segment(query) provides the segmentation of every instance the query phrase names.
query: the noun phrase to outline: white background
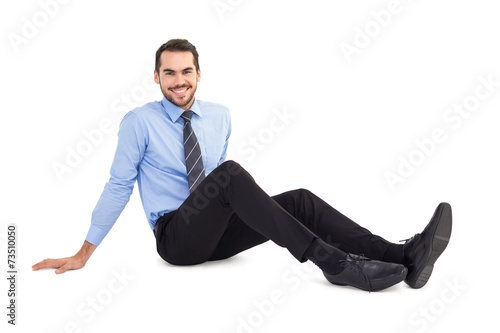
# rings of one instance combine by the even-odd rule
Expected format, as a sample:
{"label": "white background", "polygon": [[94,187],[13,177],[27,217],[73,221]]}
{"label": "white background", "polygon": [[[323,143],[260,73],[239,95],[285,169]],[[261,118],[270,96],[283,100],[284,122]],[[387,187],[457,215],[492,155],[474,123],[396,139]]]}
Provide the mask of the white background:
{"label": "white background", "polygon": [[[18,302],[16,327],[7,324],[7,281],[1,284],[2,332],[109,332],[312,332],[347,331],[424,332],[483,331],[496,326],[496,314],[485,299],[498,300],[497,277],[494,272],[498,228],[499,145],[500,60],[498,7],[495,1],[458,1],[402,0],[393,7],[390,1],[299,1],[295,0],[105,1],[22,1],[1,3],[1,145],[2,205],[0,215],[2,262],[6,262],[6,224],[18,224]],[[315,266],[301,265],[285,250],[269,242],[225,261],[192,267],[173,267],[160,260],[136,190],[114,228],[83,269],[56,276],[52,270],[31,272],[31,265],[45,258],[70,256],[80,248],[90,224],[90,215],[107,179],[125,99],[132,96],[131,107],[162,98],[157,88],[150,89],[155,50],[169,38],[187,38],[198,47],[202,72],[197,98],[228,105],[232,112],[233,134],[228,158],[239,161],[270,195],[301,187],[310,189],[357,222],[393,242],[408,238],[425,227],[439,201],[451,202],[454,215],[453,236],[425,288],[412,290],[403,283],[378,294],[329,285]],[[53,163],[65,164],[69,149],[85,146],[85,133],[98,129],[102,121],[109,121],[113,130],[102,134],[79,161],[58,179]],[[474,101],[476,89],[486,95],[480,76],[498,83],[460,123],[443,118],[452,106]],[[412,157],[416,164],[392,189],[383,174],[403,172],[399,161]],[[446,138],[421,153],[415,141],[426,142],[438,128]],[[290,117],[275,132],[269,130],[277,111]],[[344,42],[359,50],[347,58],[341,49]],[[253,138],[260,140],[255,156],[247,153]],[[396,9],[390,17],[381,15],[389,7]],[[366,29],[372,35],[363,38],[359,31]]]}

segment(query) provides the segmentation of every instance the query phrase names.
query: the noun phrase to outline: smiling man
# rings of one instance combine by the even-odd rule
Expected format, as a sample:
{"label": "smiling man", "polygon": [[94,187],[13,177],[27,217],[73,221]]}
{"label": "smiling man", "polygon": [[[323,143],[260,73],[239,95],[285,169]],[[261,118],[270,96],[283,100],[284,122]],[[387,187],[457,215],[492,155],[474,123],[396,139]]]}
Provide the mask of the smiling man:
{"label": "smiling man", "polygon": [[[156,65],[154,76],[155,82],[159,84],[162,92],[166,99],[173,104],[184,109],[189,109],[194,101],[194,96],[197,88],[197,84],[200,80],[200,70],[198,62],[198,55],[195,55],[183,52],[166,51],[160,53],[160,58]],[[162,63],[166,66],[159,67]],[[182,68],[184,66],[188,67]]]}
{"label": "smiling man", "polygon": [[156,240],[157,252],[165,261],[174,265],[193,265],[212,260],[225,259],[269,240],[286,249],[300,262],[312,260],[332,284],[353,286],[362,290],[375,291],[388,288],[404,280],[411,288],[420,288],[427,283],[437,259],[447,246],[451,233],[452,223],[451,206],[446,203],[439,204],[426,228],[403,244],[391,243],[355,223],[308,190],[298,189],[270,197],[257,185],[249,173],[234,161],[225,161],[231,126],[229,111],[222,105],[196,100],[195,94],[201,74],[196,47],[184,39],[173,39],[162,45],[156,53],[154,77],[164,96],[161,101],[149,103],[126,114],[120,125],[117,147],[111,169],[110,177],[93,212],[91,224],[82,248],[74,256],[58,259],[47,259],[33,265],[33,270],[56,267],[56,273],[82,268],[113,226],[127,203],[137,181],[147,220]]}

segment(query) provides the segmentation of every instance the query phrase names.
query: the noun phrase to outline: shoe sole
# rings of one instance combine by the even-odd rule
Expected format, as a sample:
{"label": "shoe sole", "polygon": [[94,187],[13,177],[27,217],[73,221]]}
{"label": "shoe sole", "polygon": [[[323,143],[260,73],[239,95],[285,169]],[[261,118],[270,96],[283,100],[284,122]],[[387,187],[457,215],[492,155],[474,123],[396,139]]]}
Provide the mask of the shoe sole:
{"label": "shoe sole", "polygon": [[406,281],[409,286],[416,289],[422,288],[428,281],[432,273],[435,263],[439,257],[444,251],[448,245],[452,229],[452,213],[451,206],[447,203],[441,203],[437,208],[435,213],[431,220],[438,218],[432,238],[431,246],[427,255],[427,261],[421,268],[414,272],[410,278]]}
{"label": "shoe sole", "polygon": [[407,269],[404,267],[400,275],[396,275],[380,280],[372,280],[362,285],[355,285],[342,282],[338,281],[337,275],[330,275],[323,272],[326,279],[331,283],[335,285],[344,286],[348,285],[365,291],[372,292],[380,291],[386,289],[399,283],[403,281],[407,274]]}

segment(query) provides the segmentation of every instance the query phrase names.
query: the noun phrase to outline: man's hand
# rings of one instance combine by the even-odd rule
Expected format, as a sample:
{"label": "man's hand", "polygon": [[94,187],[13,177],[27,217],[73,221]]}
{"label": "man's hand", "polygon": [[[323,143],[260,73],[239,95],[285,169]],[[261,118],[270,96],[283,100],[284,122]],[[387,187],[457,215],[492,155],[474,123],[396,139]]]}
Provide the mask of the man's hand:
{"label": "man's hand", "polygon": [[32,270],[36,271],[37,270],[47,268],[56,268],[55,274],[59,274],[63,273],[69,270],[75,270],[84,267],[93,252],[96,248],[96,246],[86,241],[85,241],[82,247],[78,253],[73,256],[64,258],[56,259],[46,259],[32,266]]}
{"label": "man's hand", "polygon": [[32,266],[32,270],[37,270],[47,268],[56,268],[55,274],[59,274],[63,273],[68,270],[74,270],[82,268],[85,264],[85,262],[79,258],[75,254],[75,256],[65,258],[57,259],[46,259]]}

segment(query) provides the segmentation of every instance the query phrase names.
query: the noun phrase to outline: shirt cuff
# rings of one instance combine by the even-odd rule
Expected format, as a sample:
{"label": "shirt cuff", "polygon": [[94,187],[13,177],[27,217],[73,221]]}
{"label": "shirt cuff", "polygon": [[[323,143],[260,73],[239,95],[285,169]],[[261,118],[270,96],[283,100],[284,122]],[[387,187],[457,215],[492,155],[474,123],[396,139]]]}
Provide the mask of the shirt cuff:
{"label": "shirt cuff", "polygon": [[86,237],[86,241],[96,246],[99,246],[102,241],[105,237],[107,235],[108,231],[103,230],[93,225],[91,225],[88,232]]}

